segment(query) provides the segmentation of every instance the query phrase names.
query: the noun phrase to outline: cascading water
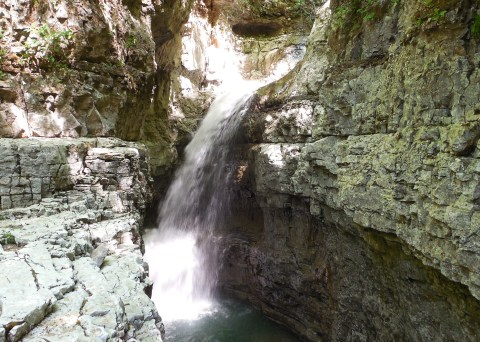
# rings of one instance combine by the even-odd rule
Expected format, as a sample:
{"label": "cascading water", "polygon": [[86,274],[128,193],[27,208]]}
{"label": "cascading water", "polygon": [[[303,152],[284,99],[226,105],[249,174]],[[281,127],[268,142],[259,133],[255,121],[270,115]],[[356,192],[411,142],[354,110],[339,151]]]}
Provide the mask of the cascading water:
{"label": "cascading water", "polygon": [[145,257],[150,266],[150,276],[154,282],[152,298],[159,309],[164,321],[196,318],[212,309],[212,293],[217,277],[217,265],[213,232],[227,215],[229,199],[227,184],[231,172],[227,170],[226,159],[229,149],[229,143],[234,137],[253,91],[258,85],[253,83],[238,82],[234,90],[219,95],[212,104],[196,135],[186,148],[184,161],[169,189],[160,212],[160,226],[145,237],[147,246]]}
{"label": "cascading water", "polygon": [[[278,335],[279,327],[275,325],[260,333],[268,337],[264,339],[245,335],[259,333],[258,329],[268,327],[270,322],[266,322],[251,309],[223,300],[214,301],[212,297],[220,264],[216,247],[216,237],[228,215],[229,195],[229,180],[233,181],[233,170],[228,170],[229,146],[238,128],[252,92],[259,87],[282,77],[302,59],[306,49],[302,44],[264,56],[265,68],[269,69],[269,76],[255,82],[245,82],[241,76],[257,77],[267,70],[250,70],[249,58],[239,47],[240,39],[232,34],[228,19],[222,25],[222,19],[212,26],[212,21],[199,6],[194,7],[184,31],[188,32],[182,39],[182,67],[196,75],[203,72],[207,85],[203,90],[213,90],[219,87],[231,90],[217,96],[198,131],[186,149],[184,161],[167,193],[160,215],[160,225],[145,236],[146,250],[145,258],[150,268],[150,276],[154,282],[152,297],[166,325],[166,336],[169,341],[181,342],[188,341],[230,342],[237,341],[296,341],[292,338],[284,339]],[[197,87],[186,77],[179,76],[180,94],[186,98],[197,98]],[[172,115],[181,118],[186,114],[173,100],[170,105]],[[252,322],[246,330],[244,325],[246,321]],[[173,91],[171,99],[175,99],[177,93]],[[213,325],[220,329],[213,332]],[[258,56],[259,65],[263,57]]]}

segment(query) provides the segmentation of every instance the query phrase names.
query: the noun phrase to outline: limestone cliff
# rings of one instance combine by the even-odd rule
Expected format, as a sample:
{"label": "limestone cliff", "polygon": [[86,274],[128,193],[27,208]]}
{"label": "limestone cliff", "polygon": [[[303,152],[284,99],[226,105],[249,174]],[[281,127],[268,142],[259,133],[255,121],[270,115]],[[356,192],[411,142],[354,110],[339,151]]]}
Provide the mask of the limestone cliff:
{"label": "limestone cliff", "polygon": [[[151,199],[150,175],[153,168],[157,175],[167,174],[174,159],[166,107],[169,101],[170,67],[179,57],[180,28],[188,18],[191,2],[129,0],[119,1],[52,1],[8,0],[0,2],[0,138],[1,153],[0,181],[0,341],[36,340],[41,339],[58,340],[135,339],[147,341],[162,341],[163,327],[159,314],[149,298],[152,283],[148,279],[148,268],[142,257],[143,244],[141,235],[146,206]],[[145,142],[154,158],[148,158],[146,146],[118,140],[94,137],[112,137]]]}
{"label": "limestone cliff", "polygon": [[188,18],[192,2],[124,0],[106,1],[35,1],[31,0],[13,1],[7,0],[0,3],[0,136],[5,137],[59,137],[112,136],[132,141],[142,140],[151,150],[153,171],[160,175],[166,173],[175,158],[168,120],[168,106],[170,95],[171,71],[178,63],[181,52],[181,27]]}
{"label": "limestone cliff", "polygon": [[[143,245],[140,235],[146,207],[151,200],[150,174],[154,176],[156,197],[161,197],[177,159],[177,154],[188,141],[209,104],[214,92],[228,77],[224,72],[239,69],[246,78],[262,78],[277,70],[283,73],[300,59],[305,49],[305,36],[312,23],[305,10],[288,1],[281,1],[264,13],[258,12],[258,2],[247,8],[238,2],[200,1],[117,0],[113,1],[7,0],[0,3],[0,141],[2,162],[0,173],[0,340],[116,339],[160,340],[163,328],[160,317],[147,295],[151,285],[147,277],[147,267],[141,257]],[[125,141],[142,141],[144,145]]]}
{"label": "limestone cliff", "polygon": [[245,123],[246,140],[252,144],[239,166],[237,214],[225,240],[224,288],[228,291],[251,301],[277,319],[311,340],[365,341],[414,340],[475,340],[480,331],[479,215],[480,163],[480,110],[478,103],[480,88],[479,6],[475,1],[409,1],[332,1],[319,10],[307,47],[306,58],[296,70],[280,81],[262,90]]}
{"label": "limestone cliff", "polygon": [[151,284],[148,278],[148,267],[142,258],[141,223],[149,193],[147,181],[149,172],[145,146],[108,138],[86,139],[55,139],[33,138],[29,139],[4,139],[0,140],[1,174],[0,192],[2,207],[0,216],[0,341],[73,340],[83,341],[133,338],[144,341],[161,341],[163,326],[159,315],[148,295]]}
{"label": "limestone cliff", "polygon": [[[111,1],[7,0],[0,3],[0,133],[1,139],[0,210],[0,341],[77,338],[160,340],[163,330],[159,315],[148,297],[147,268],[141,258],[142,243],[139,237],[145,206],[151,196],[147,182],[150,172],[155,178],[159,198],[180,152],[192,135],[218,87],[227,79],[224,72],[238,67],[245,78],[256,79],[282,74],[305,56],[291,74],[261,90],[243,124],[243,142],[232,162],[237,168],[233,188],[237,196],[230,225],[221,232],[223,247],[221,278],[223,289],[254,304],[310,341],[366,341],[415,340],[474,341],[480,333],[480,201],[480,46],[480,12],[478,0],[350,0],[202,1],[117,0]],[[146,143],[140,144],[99,137],[113,137]],[[24,280],[21,284],[10,280],[11,275]]]}

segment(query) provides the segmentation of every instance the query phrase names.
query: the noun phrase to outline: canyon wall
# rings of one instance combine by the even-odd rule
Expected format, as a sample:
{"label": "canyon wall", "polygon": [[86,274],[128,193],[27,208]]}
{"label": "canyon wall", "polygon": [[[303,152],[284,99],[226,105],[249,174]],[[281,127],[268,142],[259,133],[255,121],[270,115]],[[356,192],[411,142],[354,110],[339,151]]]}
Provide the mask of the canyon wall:
{"label": "canyon wall", "polygon": [[[217,90],[229,77],[226,72],[238,68],[243,78],[256,79],[283,75],[305,55],[302,62],[283,78],[260,90],[242,128],[242,140],[231,163],[237,168],[233,187],[236,197],[230,226],[224,227],[221,284],[225,291],[251,302],[272,317],[311,341],[475,340],[480,331],[479,207],[480,189],[480,104],[480,13],[478,1],[423,0],[321,1],[178,1],[170,0],[60,1],[6,0],[0,4],[0,137],[1,153],[0,198],[0,288],[0,340],[83,338],[160,340],[163,328],[160,317],[147,295],[151,287],[143,260],[140,234],[146,207],[152,196],[148,175],[155,177],[154,196],[160,200],[172,171]],[[13,276],[23,281],[12,283]]]}
{"label": "canyon wall", "polygon": [[[37,340],[124,340],[161,341],[164,333],[161,318],[149,297],[152,285],[148,277],[148,266],[142,259],[144,245],[141,237],[146,209],[152,198],[152,175],[168,175],[175,157],[166,108],[169,101],[169,67],[180,55],[180,28],[188,18],[191,2],[129,1],[7,1],[0,3],[0,155],[0,341]],[[164,45],[169,45],[169,54],[160,51]],[[146,144],[127,142],[123,140],[141,141]]]}
{"label": "canyon wall", "polygon": [[480,110],[478,102],[480,90],[479,6],[474,1],[376,1],[361,3],[339,1],[328,3],[319,11],[307,45],[306,57],[296,70],[277,82],[260,90],[257,101],[244,121],[245,146],[243,159],[237,163],[238,172],[234,189],[237,193],[232,224],[225,231],[222,280],[224,290],[246,299],[310,340],[366,341],[415,340],[475,340],[479,333],[480,301],[479,195],[480,183]]}
{"label": "canyon wall", "polygon": [[15,138],[38,137],[116,137],[130,141],[142,141],[150,149],[152,173],[160,178],[168,176],[176,157],[169,125],[171,72],[179,67],[181,51],[181,27],[188,19],[193,1],[151,1],[131,0],[99,1],[33,1],[28,0],[14,1],[6,0],[0,6],[0,136]]}
{"label": "canyon wall", "polygon": [[2,162],[0,169],[0,341],[47,339],[51,340],[134,339],[145,341],[162,340],[163,328],[160,317],[149,297],[151,289],[147,266],[142,259],[143,247],[141,236],[146,210],[155,207],[163,195],[184,147],[198,126],[216,91],[235,70],[249,79],[263,78],[273,73],[284,73],[301,59],[305,50],[306,36],[312,23],[300,16],[300,9],[283,0],[270,10],[280,11],[274,16],[258,12],[259,4],[247,9],[241,3],[218,1],[159,1],[155,0],[63,1],[6,0],[0,4],[0,140]]}

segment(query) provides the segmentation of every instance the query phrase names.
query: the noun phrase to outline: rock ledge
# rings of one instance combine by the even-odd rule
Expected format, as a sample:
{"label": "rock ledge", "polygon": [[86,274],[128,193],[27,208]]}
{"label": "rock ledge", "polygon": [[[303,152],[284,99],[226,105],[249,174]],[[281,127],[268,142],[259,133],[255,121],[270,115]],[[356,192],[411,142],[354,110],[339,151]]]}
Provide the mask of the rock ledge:
{"label": "rock ledge", "polygon": [[151,286],[147,265],[142,258],[142,242],[140,232],[144,208],[149,195],[147,180],[148,170],[144,146],[137,144],[127,143],[117,139],[0,139],[1,174],[0,191],[1,202],[0,223],[0,341],[35,341],[39,340],[60,341],[93,341],[120,340],[161,341],[164,329],[159,315],[148,295]]}

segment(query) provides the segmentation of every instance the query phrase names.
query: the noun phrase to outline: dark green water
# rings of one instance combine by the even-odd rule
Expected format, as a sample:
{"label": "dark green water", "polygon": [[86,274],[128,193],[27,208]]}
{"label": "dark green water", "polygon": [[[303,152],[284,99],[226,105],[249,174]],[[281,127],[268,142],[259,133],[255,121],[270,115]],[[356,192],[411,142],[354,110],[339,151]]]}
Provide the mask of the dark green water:
{"label": "dark green water", "polygon": [[259,312],[243,304],[233,300],[221,300],[216,306],[214,312],[207,314],[196,320],[190,321],[185,321],[165,322],[166,334],[166,342],[300,342],[300,340],[283,327],[271,321]]}

